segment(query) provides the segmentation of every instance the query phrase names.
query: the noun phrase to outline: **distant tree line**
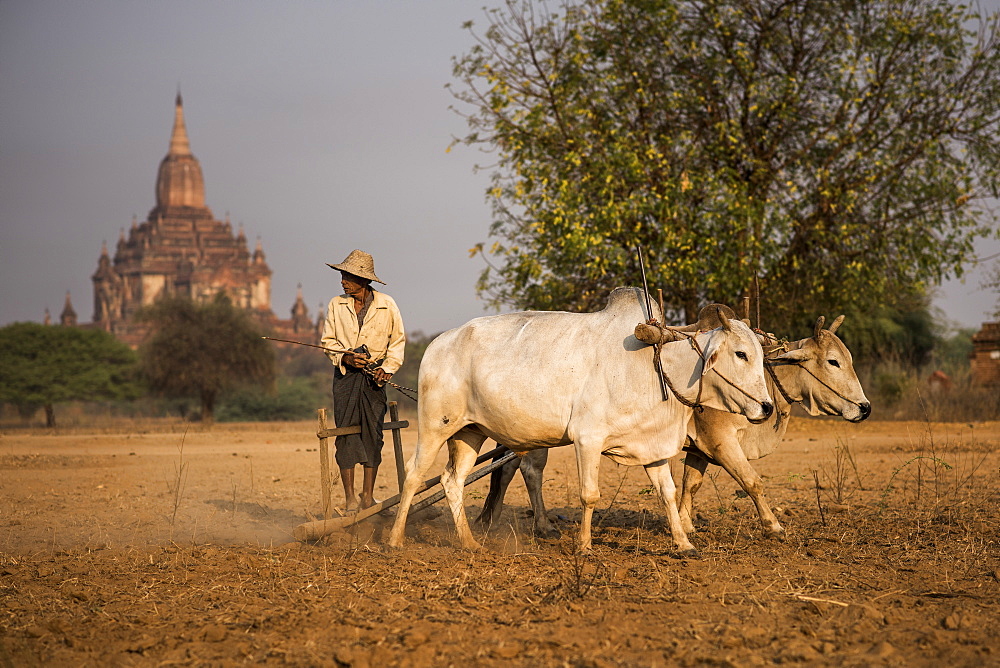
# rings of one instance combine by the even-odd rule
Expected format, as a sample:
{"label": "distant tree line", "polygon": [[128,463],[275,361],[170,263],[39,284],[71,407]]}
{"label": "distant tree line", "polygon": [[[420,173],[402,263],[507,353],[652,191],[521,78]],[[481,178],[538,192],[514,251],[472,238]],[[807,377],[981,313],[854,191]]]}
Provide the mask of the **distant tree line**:
{"label": "distant tree line", "polygon": [[[331,406],[330,386],[332,367],[322,351],[298,346],[275,346],[262,340],[259,327],[223,297],[201,305],[183,300],[165,300],[143,315],[154,327],[154,335],[136,353],[103,331],[17,322],[0,329],[0,402],[14,407],[25,421],[44,408],[47,427],[56,427],[56,406],[71,401],[127,403],[143,397],[143,403],[128,414],[175,414],[203,421],[307,420],[315,417],[316,408]],[[953,374],[967,368],[973,330],[952,332],[931,318],[929,308],[910,310],[906,316],[888,309],[873,309],[868,318],[851,324],[856,359],[889,361],[896,367],[913,368],[931,362]],[[403,387],[418,389],[419,369],[424,352],[435,336],[416,331],[408,335],[404,364],[392,380]],[[898,398],[906,384],[898,371],[870,375],[876,386],[888,386],[887,397]],[[410,398],[390,387],[389,397],[405,408],[416,405]]]}

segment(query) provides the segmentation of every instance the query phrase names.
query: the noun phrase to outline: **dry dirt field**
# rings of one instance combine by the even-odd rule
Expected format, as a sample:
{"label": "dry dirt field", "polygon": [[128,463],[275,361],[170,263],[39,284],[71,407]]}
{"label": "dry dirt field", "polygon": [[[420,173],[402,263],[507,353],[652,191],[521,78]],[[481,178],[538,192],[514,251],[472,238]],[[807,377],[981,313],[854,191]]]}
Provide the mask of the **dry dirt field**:
{"label": "dry dirt field", "polygon": [[[406,549],[391,553],[380,543],[389,526],[375,522],[354,533],[340,532],[317,544],[295,544],[293,527],[321,514],[316,423],[218,425],[209,430],[177,424],[128,424],[96,431],[0,431],[0,667],[42,665],[140,666],[270,664],[330,666],[528,665],[532,666],[761,665],[771,664],[941,666],[1000,665],[1000,423],[877,422],[853,425],[837,420],[796,418],[779,452],[757,463],[789,537],[783,542],[763,540],[753,507],[724,472],[706,482],[696,504],[704,524],[693,539],[702,556],[689,560],[675,559],[661,512],[642,471],[604,462],[594,555],[580,558],[572,552],[579,514],[572,450],[553,451],[544,485],[551,514],[564,533],[558,541],[533,539],[526,496],[519,478],[513,482],[502,522],[475,553],[458,549],[449,513],[411,523]],[[397,492],[388,438],[379,499]],[[473,517],[483,500],[487,480],[468,487],[467,505]],[[403,433],[408,454],[416,437],[412,428]]]}

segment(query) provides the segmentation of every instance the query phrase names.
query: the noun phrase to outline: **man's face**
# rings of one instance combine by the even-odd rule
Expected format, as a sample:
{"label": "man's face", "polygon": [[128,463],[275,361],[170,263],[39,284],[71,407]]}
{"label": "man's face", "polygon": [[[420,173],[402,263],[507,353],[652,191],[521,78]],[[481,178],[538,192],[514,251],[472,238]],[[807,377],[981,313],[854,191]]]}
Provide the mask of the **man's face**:
{"label": "man's face", "polygon": [[370,281],[347,272],[341,271],[341,284],[344,291],[348,296],[356,297],[363,294]]}

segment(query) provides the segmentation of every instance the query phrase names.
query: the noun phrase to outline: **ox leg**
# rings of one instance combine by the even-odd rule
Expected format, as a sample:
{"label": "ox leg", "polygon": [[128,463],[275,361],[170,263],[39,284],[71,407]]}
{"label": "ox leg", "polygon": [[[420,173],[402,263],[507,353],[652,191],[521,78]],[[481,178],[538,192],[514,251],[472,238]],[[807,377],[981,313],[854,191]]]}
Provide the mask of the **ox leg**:
{"label": "ox leg", "polygon": [[465,481],[474,466],[479,450],[486,438],[484,435],[463,429],[448,440],[449,450],[449,461],[441,477],[441,483],[447,497],[462,548],[475,550],[481,547],[472,534],[466,515],[464,505],[464,493]]}
{"label": "ox leg", "polygon": [[530,452],[521,457],[519,467],[527,489],[534,517],[534,531],[540,537],[550,539],[558,539],[562,533],[549,520],[542,493],[543,474],[548,458],[549,449],[538,449]]}
{"label": "ox leg", "polygon": [[[395,548],[401,547],[403,543],[406,523],[412,500],[445,441],[442,437],[435,436],[433,440],[429,439],[421,440],[418,435],[418,442],[415,452],[406,465],[406,474],[394,523],[390,533],[388,545]],[[423,443],[433,443],[434,445],[425,448]]]}
{"label": "ox leg", "polygon": [[682,526],[677,506],[676,489],[672,476],[668,460],[662,460],[644,467],[650,481],[657,490],[666,509],[669,527],[675,544],[681,556],[688,557],[698,557],[698,552],[691,542]]}
{"label": "ox leg", "polygon": [[783,537],[784,531],[767,502],[762,479],[749,463],[738,442],[734,440],[727,440],[719,444],[714,455],[719,464],[736,480],[753,501],[756,507],[765,536],[777,538]]}
{"label": "ox leg", "polygon": [[[489,491],[484,502],[483,510],[475,521],[476,524],[490,528],[499,520],[502,510],[505,494],[518,469],[519,463],[516,459],[506,463],[501,469],[494,470],[491,474]],[[495,456],[494,461],[507,452]]]}
{"label": "ox leg", "polygon": [[592,520],[593,512],[600,498],[599,481],[599,473],[601,453],[599,448],[588,448],[577,442],[576,449],[581,502],[583,509],[583,514],[579,537],[579,552],[586,554],[592,553]]}
{"label": "ox leg", "polygon": [[708,464],[707,460],[695,453],[685,452],[684,461],[684,468],[679,508],[682,529],[689,534],[696,531],[693,522],[694,515],[693,506],[693,499],[701,487]]}

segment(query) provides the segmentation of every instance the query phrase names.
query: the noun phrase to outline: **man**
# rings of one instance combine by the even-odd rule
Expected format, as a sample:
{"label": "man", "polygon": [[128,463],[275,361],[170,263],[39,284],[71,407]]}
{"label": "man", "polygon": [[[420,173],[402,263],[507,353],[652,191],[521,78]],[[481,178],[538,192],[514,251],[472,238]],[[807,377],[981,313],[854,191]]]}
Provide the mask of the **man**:
{"label": "man", "polygon": [[[403,363],[405,340],[402,318],[394,299],[371,288],[371,282],[385,283],[375,275],[372,255],[355,249],[341,264],[327,264],[333,269],[340,271],[343,294],[330,301],[324,325],[322,343],[323,347],[354,351],[348,353],[326,352],[336,368],[332,385],[334,419],[338,427],[361,425],[361,433],[336,437],[336,459],[342,479],[348,511],[369,507],[375,503],[373,495],[376,475],[380,464],[383,441],[382,425],[387,408],[385,384]],[[354,471],[359,463],[363,468],[363,483],[360,500],[355,496]]]}

